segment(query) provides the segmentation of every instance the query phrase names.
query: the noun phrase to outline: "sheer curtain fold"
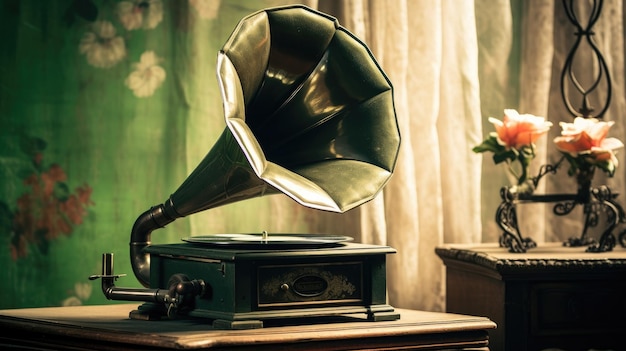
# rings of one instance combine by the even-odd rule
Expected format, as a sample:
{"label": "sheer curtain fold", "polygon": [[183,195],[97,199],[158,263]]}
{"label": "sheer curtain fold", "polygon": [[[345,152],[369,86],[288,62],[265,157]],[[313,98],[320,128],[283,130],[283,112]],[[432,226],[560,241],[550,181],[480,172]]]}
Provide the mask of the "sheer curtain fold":
{"label": "sheer curtain fold", "polygon": [[478,53],[473,2],[443,1],[443,26],[443,42],[441,87],[439,92],[441,101],[437,126],[440,141],[442,190],[443,208],[445,221],[444,238],[446,242],[475,242],[480,240],[480,207],[474,205],[480,197],[479,187],[480,177],[480,162],[476,162],[476,158],[467,152],[468,146],[479,142],[481,137],[481,119],[477,61]]}
{"label": "sheer curtain fold", "polygon": [[399,250],[397,254],[389,257],[389,298],[396,306],[433,310],[444,310],[444,285],[443,266],[433,251],[435,247],[446,241],[472,242],[480,240],[480,206],[476,206],[480,198],[480,162],[468,154],[467,145],[478,141],[481,136],[481,123],[478,82],[476,31],[473,2],[437,1],[347,1],[335,2],[319,0],[319,9],[337,16],[340,23],[366,41],[375,56],[393,83],[395,104],[402,137],[402,145],[395,173],[382,196],[360,208],[361,224],[360,230],[363,241],[377,243],[385,242]]}
{"label": "sheer curtain fold", "polygon": [[[554,9],[555,3],[551,1],[532,1],[523,3],[522,8],[520,58],[519,89],[519,99],[518,110],[522,113],[528,113],[549,118],[550,91],[552,79],[552,59],[554,55],[553,44]],[[546,242],[545,229],[545,221],[549,213],[545,205],[520,206],[519,215],[523,220],[520,224],[521,231],[539,243]],[[537,174],[541,165],[551,162],[548,158],[547,153],[552,144],[550,138],[540,138],[536,144],[536,157],[531,167],[531,174]],[[545,182],[540,182],[537,193],[545,193],[546,187]],[[560,129],[557,122],[554,129]]]}
{"label": "sheer curtain fold", "polygon": [[[483,137],[493,131],[493,126],[486,122],[487,117],[501,118],[503,106],[511,106],[511,101],[516,99],[517,91],[515,85],[511,84],[511,78],[514,74],[508,66],[515,64],[510,62],[514,46],[512,35],[513,23],[511,4],[509,0],[475,0],[475,6],[476,26],[477,30],[479,75],[481,102],[482,126]],[[497,241],[500,231],[494,220],[495,210],[490,209],[493,203],[499,200],[499,189],[492,184],[506,184],[509,180],[503,170],[503,164],[495,168],[490,155],[475,155],[471,156],[478,162],[482,161],[481,188],[481,199],[482,241]]]}
{"label": "sheer curtain fold", "polygon": [[[389,245],[398,249],[398,253],[389,258],[390,281],[401,280],[402,284],[389,284],[389,299],[408,307],[416,307],[415,300],[421,297],[419,264],[421,257],[418,253],[421,244],[418,239],[420,218],[417,214],[419,201],[415,184],[415,173],[417,169],[415,162],[416,155],[413,146],[413,135],[401,132],[411,129],[411,125],[409,101],[414,98],[408,88],[411,64],[407,48],[410,40],[409,19],[406,15],[407,11],[407,1],[401,0],[384,2],[371,2],[369,6],[371,23],[369,28],[372,32],[370,45],[374,54],[394,85],[394,98],[397,116],[402,137],[402,143],[394,175],[391,181],[384,191],[386,224],[386,241]],[[392,235],[392,233],[404,233],[404,235]],[[406,294],[411,290],[415,294]]]}

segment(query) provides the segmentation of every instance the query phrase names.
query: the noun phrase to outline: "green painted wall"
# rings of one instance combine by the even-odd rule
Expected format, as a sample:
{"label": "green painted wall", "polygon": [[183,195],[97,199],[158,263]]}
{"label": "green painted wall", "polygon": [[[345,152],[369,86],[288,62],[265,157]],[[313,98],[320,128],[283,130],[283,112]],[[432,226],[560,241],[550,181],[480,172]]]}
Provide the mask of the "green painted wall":
{"label": "green painted wall", "polygon": [[[3,284],[0,294],[0,308],[51,306],[74,304],[98,304],[106,302],[97,282],[88,281],[87,276],[100,273],[100,260],[102,252],[115,252],[117,273],[127,273],[129,277],[118,280],[119,286],[138,286],[130,268],[128,256],[129,232],[137,216],[153,205],[161,203],[174,191],[210,148],[224,128],[221,103],[215,76],[216,54],[241,18],[259,9],[281,4],[286,1],[202,1],[184,0],[114,1],[0,0],[0,111],[0,280]],[[215,223],[204,225],[185,220],[177,221],[152,237],[155,243],[178,241],[196,230],[233,230],[232,222],[239,224],[239,231],[266,226],[259,199],[228,211],[218,210]],[[261,212],[261,216],[243,216],[249,210]]]}

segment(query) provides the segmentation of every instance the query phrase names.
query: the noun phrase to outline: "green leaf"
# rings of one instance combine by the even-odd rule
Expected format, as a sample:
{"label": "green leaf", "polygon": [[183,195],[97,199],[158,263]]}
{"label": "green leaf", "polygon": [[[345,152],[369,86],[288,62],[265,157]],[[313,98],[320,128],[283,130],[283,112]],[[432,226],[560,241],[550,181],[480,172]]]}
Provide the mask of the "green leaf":
{"label": "green leaf", "polygon": [[529,160],[534,158],[535,157],[534,146],[524,146],[519,150],[521,155],[523,155],[524,158],[529,159]]}
{"label": "green leaf", "polygon": [[574,176],[575,175],[578,168],[578,162],[575,157],[571,156],[569,153],[565,152],[561,152],[564,157],[568,162],[570,167],[569,167],[567,172],[569,177],[570,176]]}
{"label": "green leaf", "polygon": [[479,145],[476,146],[471,150],[476,153],[480,153],[489,151],[492,152],[497,153],[505,151],[505,147],[497,142],[497,137],[493,135],[491,135],[486,139]]}
{"label": "green leaf", "polygon": [[510,150],[503,152],[494,153],[493,158],[494,163],[497,164],[507,161],[512,162],[516,160],[518,154],[516,150],[514,149],[510,149]]}
{"label": "green leaf", "polygon": [[605,172],[609,177],[613,177],[613,176],[615,172],[616,168],[614,163],[609,161],[602,161],[604,162],[597,163],[596,166]]}

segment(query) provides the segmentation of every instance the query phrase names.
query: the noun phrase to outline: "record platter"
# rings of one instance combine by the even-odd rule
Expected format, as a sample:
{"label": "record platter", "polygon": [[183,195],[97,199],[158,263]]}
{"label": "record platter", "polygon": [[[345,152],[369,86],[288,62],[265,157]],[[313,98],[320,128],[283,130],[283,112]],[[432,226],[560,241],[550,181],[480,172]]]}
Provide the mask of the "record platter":
{"label": "record platter", "polygon": [[396,252],[392,247],[356,243],[348,236],[312,234],[218,234],[185,237],[181,243],[151,245],[151,233],[182,217],[202,211],[259,196],[278,194],[286,195],[299,204],[316,210],[343,213],[371,200],[381,192],[393,173],[400,145],[400,136],[394,107],[392,86],[366,45],[345,29],[332,17],[301,5],[294,5],[263,10],[242,19],[218,54],[217,73],[227,127],[201,162],[165,202],[151,207],[137,218],[130,233],[130,254],[133,273],[144,288],[116,287],[115,283],[120,276],[113,272],[113,253],[102,254],[102,274],[89,277],[101,280],[103,293],[110,300],[144,301],[130,316],[137,319],[196,317],[208,319],[215,328],[238,329],[264,327],[264,321],[360,314],[372,321],[391,320],[401,318],[386,301],[386,256]]}

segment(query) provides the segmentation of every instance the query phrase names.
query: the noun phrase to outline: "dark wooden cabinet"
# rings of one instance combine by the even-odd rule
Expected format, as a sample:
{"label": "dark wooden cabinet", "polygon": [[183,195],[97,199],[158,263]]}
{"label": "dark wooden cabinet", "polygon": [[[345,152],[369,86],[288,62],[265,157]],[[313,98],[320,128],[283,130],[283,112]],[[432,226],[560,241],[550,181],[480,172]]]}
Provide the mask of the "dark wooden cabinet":
{"label": "dark wooden cabinet", "polygon": [[495,324],[487,318],[454,314],[397,309],[401,316],[399,320],[374,322],[346,316],[298,320],[292,319],[285,325],[277,324],[260,329],[232,330],[213,329],[208,320],[200,319],[187,319],[152,321],[132,320],[128,318],[129,312],[136,308],[136,304],[120,305],[61,307],[6,310],[0,310],[0,349],[41,350],[164,350],[168,349],[209,350],[366,350],[488,350],[488,330],[494,328]]}
{"label": "dark wooden cabinet", "polygon": [[619,247],[607,253],[587,253],[584,248],[563,247],[561,243],[547,243],[522,254],[511,253],[495,244],[467,245],[449,245],[437,248],[436,252],[446,265],[446,311],[487,317],[496,322],[498,328],[490,331],[490,343],[492,351],[537,350],[554,349],[571,351],[582,350],[626,350],[626,249]]}

